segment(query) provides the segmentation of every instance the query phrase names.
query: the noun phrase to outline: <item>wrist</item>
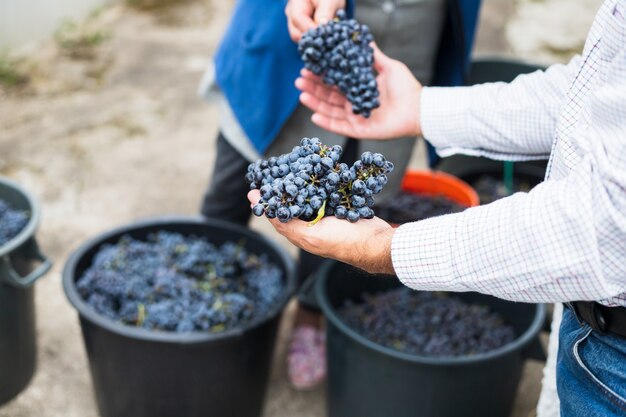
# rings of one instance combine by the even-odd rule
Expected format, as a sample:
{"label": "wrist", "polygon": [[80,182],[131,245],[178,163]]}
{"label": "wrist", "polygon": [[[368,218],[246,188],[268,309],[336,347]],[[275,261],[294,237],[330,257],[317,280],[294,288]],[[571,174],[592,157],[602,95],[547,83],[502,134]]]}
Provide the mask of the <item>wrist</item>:
{"label": "wrist", "polygon": [[396,229],[389,226],[368,237],[360,250],[353,251],[355,258],[353,265],[362,269],[370,273],[385,274],[394,274],[391,252],[392,240]]}

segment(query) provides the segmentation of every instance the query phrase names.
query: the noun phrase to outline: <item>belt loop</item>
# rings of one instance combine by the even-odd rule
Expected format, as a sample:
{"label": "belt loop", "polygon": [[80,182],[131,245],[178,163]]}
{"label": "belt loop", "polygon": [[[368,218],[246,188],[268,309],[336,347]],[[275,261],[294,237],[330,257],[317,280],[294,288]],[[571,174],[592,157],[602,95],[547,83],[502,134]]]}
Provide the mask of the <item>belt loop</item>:
{"label": "belt loop", "polygon": [[595,302],[591,302],[591,313],[593,323],[591,327],[595,330],[603,334],[606,332],[606,322],[605,318],[602,313],[599,303]]}
{"label": "belt loop", "polygon": [[570,309],[573,313],[577,321],[581,327],[585,325],[586,323],[582,318],[579,312],[577,307],[576,302],[567,302],[566,304]]}
{"label": "belt loop", "polygon": [[606,333],[606,320],[600,308],[600,304],[596,302],[580,301],[568,303],[575,315],[580,325],[588,324],[593,330],[602,334]]}

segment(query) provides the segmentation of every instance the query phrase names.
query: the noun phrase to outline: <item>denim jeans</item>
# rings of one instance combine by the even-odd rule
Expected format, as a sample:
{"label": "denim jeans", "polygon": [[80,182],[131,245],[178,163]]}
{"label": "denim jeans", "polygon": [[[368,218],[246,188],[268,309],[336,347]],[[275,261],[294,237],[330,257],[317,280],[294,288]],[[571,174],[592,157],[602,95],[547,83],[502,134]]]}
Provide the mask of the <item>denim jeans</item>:
{"label": "denim jeans", "polygon": [[561,417],[626,416],[626,338],[608,334],[601,334],[593,330],[586,324],[580,325],[574,314],[569,308],[565,308],[560,331],[560,342],[557,364],[557,384],[559,396],[561,403]]}

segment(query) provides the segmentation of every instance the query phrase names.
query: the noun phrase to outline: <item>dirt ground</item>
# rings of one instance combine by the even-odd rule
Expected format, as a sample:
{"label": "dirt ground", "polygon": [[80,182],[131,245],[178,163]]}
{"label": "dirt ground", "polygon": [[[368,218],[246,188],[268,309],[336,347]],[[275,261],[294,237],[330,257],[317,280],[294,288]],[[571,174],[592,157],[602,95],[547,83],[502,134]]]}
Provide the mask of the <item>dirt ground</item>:
{"label": "dirt ground", "polygon": [[[227,23],[232,1],[188,0],[165,7],[143,9],[115,6],[98,11],[87,22],[64,27],[51,42],[33,49],[16,66],[29,80],[12,88],[0,87],[0,175],[11,177],[37,196],[44,209],[38,239],[47,254],[57,261],[53,270],[36,285],[39,351],[39,368],[32,382],[18,398],[0,409],[0,417],[97,417],[86,359],[76,315],[62,292],[60,271],[69,253],[88,238],[109,228],[141,218],[165,214],[196,214],[213,162],[217,120],[217,110],[196,97],[196,87]],[[543,2],[553,12],[567,8],[568,0],[486,0],[483,7],[476,52],[483,55],[505,54],[547,63],[566,59],[581,43],[599,0],[577,2],[581,18],[564,26],[557,25],[552,12],[549,17],[541,8]],[[304,393],[292,391],[285,378],[284,349],[292,315],[290,308],[285,316],[265,408],[264,417],[300,416],[315,417],[325,416],[324,388]],[[512,416],[521,417],[532,415],[539,394],[542,363],[528,361]],[[253,227],[281,241],[290,252],[294,249],[269,229],[263,220],[254,220]],[[415,151],[412,167],[425,167],[422,146]],[[548,30],[532,31],[543,19],[550,24]]]}

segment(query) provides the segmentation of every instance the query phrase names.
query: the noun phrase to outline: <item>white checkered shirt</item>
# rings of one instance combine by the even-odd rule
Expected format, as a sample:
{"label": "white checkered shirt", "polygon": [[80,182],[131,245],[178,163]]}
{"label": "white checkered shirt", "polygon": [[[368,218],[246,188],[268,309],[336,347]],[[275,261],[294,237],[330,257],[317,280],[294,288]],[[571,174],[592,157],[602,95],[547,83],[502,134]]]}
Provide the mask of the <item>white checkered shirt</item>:
{"label": "white checkered shirt", "polygon": [[558,302],[582,300],[595,300],[610,306],[626,306],[626,0],[608,0],[602,5],[590,30],[582,56],[575,58],[567,65],[556,65],[546,71],[520,76],[510,84],[496,83],[460,88],[425,88],[422,94],[421,120],[425,137],[445,156],[456,152],[508,160],[523,160],[550,157],[546,180],[528,193],[518,193],[488,205],[469,209],[463,212],[403,225],[397,231],[392,242],[393,266],[400,280],[409,287],[425,290],[478,291],[511,300],[533,302]]}

